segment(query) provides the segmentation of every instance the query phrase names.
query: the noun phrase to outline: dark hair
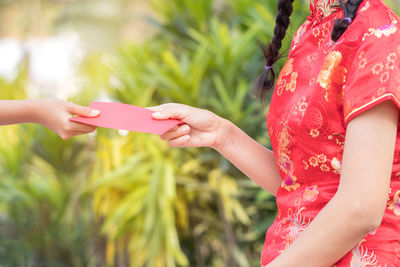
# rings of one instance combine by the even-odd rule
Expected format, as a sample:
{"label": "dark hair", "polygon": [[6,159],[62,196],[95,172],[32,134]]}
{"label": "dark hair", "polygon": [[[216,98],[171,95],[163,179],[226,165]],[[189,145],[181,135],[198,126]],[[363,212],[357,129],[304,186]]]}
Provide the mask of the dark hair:
{"label": "dark hair", "polygon": [[281,49],[282,45],[282,40],[284,39],[287,30],[290,23],[290,17],[293,11],[293,4],[294,0],[278,0],[278,12],[276,18],[276,25],[274,31],[274,35],[272,41],[266,46],[261,48],[265,58],[265,65],[266,67],[263,72],[260,76],[257,83],[257,87],[259,92],[259,96],[262,97],[263,93],[273,87],[275,80],[275,73],[272,67],[275,62],[282,57],[282,54],[279,54],[279,50]]}
{"label": "dark hair", "polygon": [[[266,46],[261,48],[265,58],[265,65],[266,67],[258,79],[257,86],[260,98],[262,98],[264,92],[265,92],[273,87],[275,82],[275,73],[271,66],[283,56],[279,52],[282,46],[282,41],[284,38],[290,22],[290,17],[293,11],[293,4],[294,0],[278,0],[278,12],[276,18],[276,24],[272,41]],[[343,34],[356,16],[359,7],[363,0],[347,0],[347,4],[342,1],[344,0],[339,0],[342,9],[344,13],[344,19],[336,19],[333,29],[331,37],[333,41],[337,41]]]}
{"label": "dark hair", "polygon": [[[337,19],[335,22],[331,36],[332,40],[335,42],[340,38],[347,29],[351,22],[356,17],[360,4],[364,1],[362,0],[348,0],[346,4],[342,1],[344,0],[339,0],[341,6],[344,13],[344,18],[342,19]],[[352,20],[348,20],[349,17]]]}

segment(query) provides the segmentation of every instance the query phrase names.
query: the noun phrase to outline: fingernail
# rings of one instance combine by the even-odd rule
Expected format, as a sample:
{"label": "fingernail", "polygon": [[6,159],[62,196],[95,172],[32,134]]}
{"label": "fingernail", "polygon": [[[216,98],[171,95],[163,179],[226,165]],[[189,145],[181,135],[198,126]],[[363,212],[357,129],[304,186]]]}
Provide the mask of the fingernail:
{"label": "fingernail", "polygon": [[160,117],[161,115],[161,113],[159,112],[155,112],[151,114],[156,117]]}
{"label": "fingernail", "polygon": [[91,113],[92,116],[96,116],[100,114],[100,111],[98,110],[92,110]]}

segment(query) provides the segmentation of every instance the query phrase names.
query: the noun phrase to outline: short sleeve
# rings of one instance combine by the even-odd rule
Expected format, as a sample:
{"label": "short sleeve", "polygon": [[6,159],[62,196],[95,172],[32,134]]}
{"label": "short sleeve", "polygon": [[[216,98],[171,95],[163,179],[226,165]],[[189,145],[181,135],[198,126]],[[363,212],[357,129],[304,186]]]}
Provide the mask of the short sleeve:
{"label": "short sleeve", "polygon": [[347,75],[343,93],[343,109],[345,127],[351,119],[365,111],[382,102],[388,100],[394,101],[397,106],[400,107],[400,31],[397,15],[389,13],[390,18],[375,28],[368,28],[363,35],[361,43],[355,54],[351,64],[347,70]]}

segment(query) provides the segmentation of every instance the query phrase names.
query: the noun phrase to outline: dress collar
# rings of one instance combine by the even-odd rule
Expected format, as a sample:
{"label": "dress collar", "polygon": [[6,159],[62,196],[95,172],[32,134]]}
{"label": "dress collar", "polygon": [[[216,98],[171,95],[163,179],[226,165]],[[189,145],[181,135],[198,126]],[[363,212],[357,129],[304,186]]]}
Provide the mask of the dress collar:
{"label": "dress collar", "polygon": [[[316,24],[320,22],[323,18],[327,17],[332,14],[339,10],[341,8],[339,0],[315,0],[315,2],[313,6],[310,2],[310,12],[311,10],[310,20],[314,22]],[[346,2],[346,0],[343,1]]]}

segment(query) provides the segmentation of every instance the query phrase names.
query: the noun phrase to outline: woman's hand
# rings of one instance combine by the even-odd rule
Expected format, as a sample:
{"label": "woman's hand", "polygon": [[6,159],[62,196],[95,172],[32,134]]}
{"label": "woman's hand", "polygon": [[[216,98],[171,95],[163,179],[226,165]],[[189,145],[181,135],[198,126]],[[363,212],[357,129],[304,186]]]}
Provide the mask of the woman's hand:
{"label": "woman's hand", "polygon": [[162,140],[167,140],[171,147],[206,147],[217,148],[221,143],[221,136],[223,132],[224,125],[226,120],[207,110],[196,108],[181,104],[175,104],[171,103],[149,108],[148,109],[155,112],[152,115],[154,119],[160,120],[167,119],[177,119],[183,121],[184,123],[173,128],[161,136]]}
{"label": "woman's hand", "polygon": [[61,138],[65,140],[77,135],[86,134],[94,131],[97,127],[68,120],[74,115],[79,115],[87,117],[96,117],[101,113],[97,110],[94,110],[88,107],[84,107],[76,104],[52,98],[46,98],[44,99],[30,100],[34,101],[33,106],[34,122],[39,123],[58,134]]}

